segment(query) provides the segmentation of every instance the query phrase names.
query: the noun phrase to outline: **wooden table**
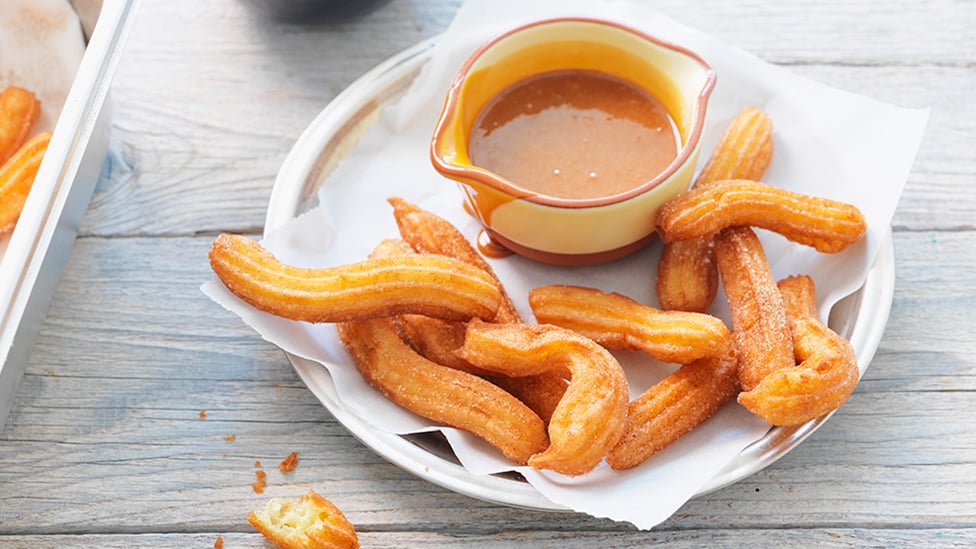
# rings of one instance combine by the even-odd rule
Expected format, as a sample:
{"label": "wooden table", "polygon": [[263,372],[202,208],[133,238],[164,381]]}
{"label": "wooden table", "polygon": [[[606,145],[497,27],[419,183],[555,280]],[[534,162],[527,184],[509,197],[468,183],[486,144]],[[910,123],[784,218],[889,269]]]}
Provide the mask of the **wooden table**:
{"label": "wooden table", "polygon": [[[524,511],[471,500],[416,478],[383,461],[349,435],[302,384],[283,353],[200,293],[198,285],[210,275],[205,253],[218,231],[259,234],[276,171],[303,128],[342,89],[379,61],[447,27],[459,1],[392,1],[351,20],[303,26],[271,22],[237,0],[144,2],[114,85],[115,114],[110,155],[0,439],[0,546],[211,547],[219,534],[230,547],[269,547],[243,518],[269,496],[296,496],[312,486],[339,505],[357,527],[364,547],[499,546],[625,547],[658,541],[691,548],[703,545],[976,546],[976,274],[974,107],[976,5],[966,0],[849,1],[660,0],[661,11],[807,77],[900,105],[933,108],[926,135],[893,222],[897,282],[890,320],[876,357],[848,404],[807,441],[771,467],[723,490],[692,500],[652,532],[584,515]],[[300,452],[300,466],[288,476],[277,471],[277,463],[292,451]],[[269,474],[265,494],[252,492],[256,459]]]}

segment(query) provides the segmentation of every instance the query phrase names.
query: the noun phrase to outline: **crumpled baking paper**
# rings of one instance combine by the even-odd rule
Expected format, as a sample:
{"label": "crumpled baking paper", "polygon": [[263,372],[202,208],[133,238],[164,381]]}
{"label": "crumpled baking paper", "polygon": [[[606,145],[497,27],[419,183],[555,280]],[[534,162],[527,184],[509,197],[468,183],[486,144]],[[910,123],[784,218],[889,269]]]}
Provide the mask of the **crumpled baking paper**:
{"label": "crumpled baking paper", "polygon": [[[709,105],[702,163],[731,119],[748,104],[767,111],[773,120],[775,153],[765,181],[785,188],[853,203],[862,209],[870,226],[865,240],[839,254],[825,255],[760,230],[776,279],[795,273],[809,273],[817,283],[823,319],[836,301],[859,289],[890,230],[890,222],[917,150],[928,111],[902,109],[806,80],[633,2],[546,1],[539,2],[471,0],[462,7],[450,28],[438,40],[423,71],[400,103],[391,105],[320,188],[320,207],[269,233],[263,243],[286,262],[311,268],[362,260],[381,239],[398,235],[386,197],[399,195],[452,221],[473,241],[480,226],[462,210],[460,191],[434,171],[429,162],[429,142],[446,90],[463,60],[483,41],[520,23],[556,16],[577,15],[616,20],[696,51],[714,67],[718,81]],[[464,467],[475,476],[516,469],[548,500],[574,510],[650,528],[668,518],[752,442],[762,437],[770,427],[732,402],[678,442],[630,471],[614,472],[605,463],[586,476],[573,478],[511,465],[495,451],[466,433],[443,429]],[[245,305],[213,278],[202,287],[208,296],[237,314],[265,338],[291,353],[321,362],[331,373],[342,405],[381,431],[403,434],[439,428],[429,421],[402,410],[363,382],[330,325],[316,326],[274,318]],[[656,243],[641,252],[609,264],[581,268],[553,267],[514,256],[491,262],[525,318],[533,319],[526,299],[529,289],[544,284],[569,283],[620,292],[657,307],[653,288],[660,243]],[[636,353],[617,353],[627,373],[633,397],[675,369]],[[729,322],[724,296],[720,295],[712,312]]]}

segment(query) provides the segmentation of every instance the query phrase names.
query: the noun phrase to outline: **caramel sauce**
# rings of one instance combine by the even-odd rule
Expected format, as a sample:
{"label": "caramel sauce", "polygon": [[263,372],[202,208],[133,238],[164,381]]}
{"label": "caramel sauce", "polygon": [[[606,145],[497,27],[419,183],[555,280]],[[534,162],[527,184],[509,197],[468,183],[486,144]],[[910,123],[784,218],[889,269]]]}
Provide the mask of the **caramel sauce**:
{"label": "caramel sauce", "polygon": [[480,229],[476,243],[479,252],[486,257],[495,259],[499,259],[513,255],[512,251],[495,241],[485,229]]}
{"label": "caramel sauce", "polygon": [[528,190],[553,197],[575,199],[607,197],[633,189],[661,174],[676,157],[680,146],[680,138],[674,120],[660,100],[637,86],[619,78],[592,70],[567,70],[544,73],[518,82],[502,91],[481,110],[472,129],[469,142],[469,154],[474,165],[491,171]]}

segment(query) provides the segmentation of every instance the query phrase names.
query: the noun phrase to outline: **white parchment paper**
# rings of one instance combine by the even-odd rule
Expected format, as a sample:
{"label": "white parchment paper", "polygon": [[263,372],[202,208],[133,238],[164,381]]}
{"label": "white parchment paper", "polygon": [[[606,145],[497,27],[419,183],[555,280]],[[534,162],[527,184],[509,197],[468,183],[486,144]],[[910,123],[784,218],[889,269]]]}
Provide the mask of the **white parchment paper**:
{"label": "white parchment paper", "polygon": [[[403,100],[389,108],[320,189],[320,206],[269,235],[264,244],[286,262],[312,267],[362,260],[381,239],[398,235],[386,197],[399,195],[454,222],[473,241],[480,226],[461,210],[461,193],[429,166],[429,140],[448,85],[464,59],[483,41],[522,22],[555,16],[580,15],[616,20],[697,51],[715,68],[719,80],[710,103],[702,158],[706,157],[731,119],[748,104],[769,112],[774,124],[775,153],[766,180],[785,188],[853,203],[864,211],[869,227],[866,239],[841,253],[827,256],[760,230],[776,278],[807,272],[817,283],[824,320],[835,302],[860,287],[884,239],[923,132],[927,111],[902,109],[808,81],[633,2],[471,0],[462,7],[448,31],[438,39],[430,60]],[[616,473],[603,464],[591,473],[577,478],[512,466],[491,448],[463,432],[443,429],[463,465],[475,476],[517,468],[547,499],[575,510],[650,528],[669,517],[750,443],[763,436],[769,427],[733,402],[700,427],[635,469]],[[395,406],[362,381],[332,328],[282,320],[254,310],[229,293],[217,280],[209,280],[202,288],[207,295],[238,315],[265,338],[289,352],[321,362],[330,371],[343,406],[382,431],[401,434],[440,428]],[[513,257],[491,262],[526,319],[533,319],[526,300],[529,289],[543,284],[570,283],[618,291],[655,307],[654,278],[660,246],[657,242],[643,251],[610,264],[581,268],[552,267]],[[635,353],[618,353],[628,375],[632,397],[638,395],[675,368]],[[719,296],[712,312],[729,322],[723,295]]]}

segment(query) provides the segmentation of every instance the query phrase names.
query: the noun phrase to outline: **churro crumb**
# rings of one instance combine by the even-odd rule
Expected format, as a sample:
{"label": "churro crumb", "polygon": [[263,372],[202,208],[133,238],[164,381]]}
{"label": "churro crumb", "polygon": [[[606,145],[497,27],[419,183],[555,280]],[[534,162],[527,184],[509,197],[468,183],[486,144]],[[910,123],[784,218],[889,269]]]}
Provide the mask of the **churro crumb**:
{"label": "churro crumb", "polygon": [[256,473],[257,480],[252,484],[252,488],[254,492],[259,493],[263,493],[264,489],[266,485],[266,472],[262,470],[258,470]]}
{"label": "churro crumb", "polygon": [[298,461],[298,452],[292,452],[279,464],[279,468],[281,472],[286,473],[293,471],[297,465]]}
{"label": "churro crumb", "polygon": [[200,410],[199,415],[200,418],[205,418],[206,416],[207,415],[205,410]]}
{"label": "churro crumb", "polygon": [[236,440],[236,434],[231,434],[224,437],[224,440],[228,441],[232,441]]}
{"label": "churro crumb", "polygon": [[221,536],[218,536],[215,541],[214,544],[214,549],[223,549],[224,543],[224,542]]}
{"label": "churro crumb", "polygon": [[254,467],[257,468],[261,467],[262,465],[260,460],[256,460],[254,464]]}

